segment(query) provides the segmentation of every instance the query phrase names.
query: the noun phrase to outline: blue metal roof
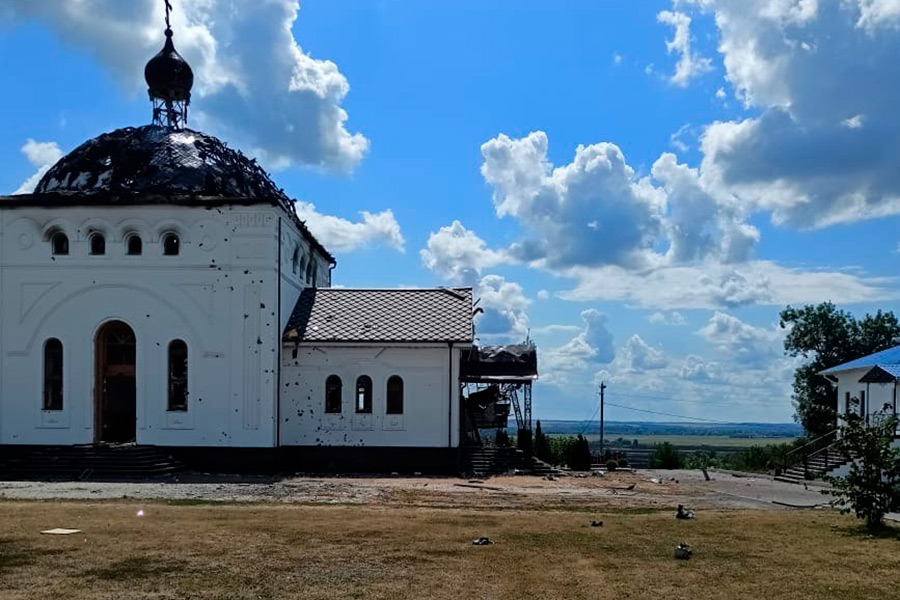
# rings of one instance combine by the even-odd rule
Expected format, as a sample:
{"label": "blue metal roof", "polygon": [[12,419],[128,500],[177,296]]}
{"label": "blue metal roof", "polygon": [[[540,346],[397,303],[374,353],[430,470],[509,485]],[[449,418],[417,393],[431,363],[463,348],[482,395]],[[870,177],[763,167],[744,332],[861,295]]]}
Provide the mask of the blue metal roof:
{"label": "blue metal roof", "polygon": [[[891,348],[821,371],[820,374],[824,375],[842,372],[855,369],[878,366],[893,374],[900,373],[900,346],[896,346]],[[896,373],[890,369],[898,369]]]}

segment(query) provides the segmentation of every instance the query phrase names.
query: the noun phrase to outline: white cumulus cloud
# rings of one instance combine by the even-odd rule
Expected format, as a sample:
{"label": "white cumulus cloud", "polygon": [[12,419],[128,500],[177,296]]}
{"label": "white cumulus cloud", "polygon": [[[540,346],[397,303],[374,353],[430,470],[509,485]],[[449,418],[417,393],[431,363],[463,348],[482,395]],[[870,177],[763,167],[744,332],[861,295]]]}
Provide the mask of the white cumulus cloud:
{"label": "white cumulus cloud", "polygon": [[674,53],[679,56],[675,71],[669,80],[672,84],[682,87],[686,87],[692,79],[712,70],[712,64],[710,59],[701,56],[692,49],[692,39],[690,30],[691,19],[686,13],[670,11],[662,11],[656,16],[659,22],[674,28],[673,38],[666,41],[667,50],[670,54]]}
{"label": "white cumulus cloud", "polygon": [[[189,62],[197,75],[191,112],[194,122],[247,148],[272,169],[298,163],[341,172],[351,170],[366,154],[369,142],[363,135],[349,131],[346,126],[348,116],[342,104],[351,86],[334,62],[313,57],[302,49],[291,31],[300,7],[299,0],[187,0],[177,3],[172,18],[176,46]],[[62,40],[91,54],[120,80],[126,90],[144,94],[143,66],[163,45],[163,3],[156,0],[100,0],[82,1],[60,0],[9,0],[7,10],[14,20],[37,20],[49,26]],[[53,64],[44,68],[52,78]]]}
{"label": "white cumulus cloud", "polygon": [[454,282],[471,285],[478,280],[483,270],[506,262],[507,258],[504,253],[487,248],[485,242],[474,232],[465,228],[460,221],[455,220],[452,224],[430,234],[426,247],[419,252],[424,265],[434,272]]}
{"label": "white cumulus cloud", "polygon": [[62,157],[62,153],[56,142],[37,142],[32,139],[28,139],[21,149],[23,153],[31,164],[38,170],[31,176],[13,193],[16,194],[27,194],[33,192],[36,186],[47,171]]}
{"label": "white cumulus cloud", "polygon": [[313,235],[327,248],[336,252],[345,252],[374,245],[382,244],[402,252],[405,242],[399,225],[390,209],[377,213],[361,212],[362,220],[355,222],[335,216],[320,213],[313,204],[299,201],[294,204],[295,210],[300,219],[305,221]]}

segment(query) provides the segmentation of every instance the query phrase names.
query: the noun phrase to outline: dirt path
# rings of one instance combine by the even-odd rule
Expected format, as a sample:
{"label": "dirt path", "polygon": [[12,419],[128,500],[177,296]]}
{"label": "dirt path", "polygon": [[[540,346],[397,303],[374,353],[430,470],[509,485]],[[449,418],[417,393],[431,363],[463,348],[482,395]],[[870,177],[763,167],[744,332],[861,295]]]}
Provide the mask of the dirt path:
{"label": "dirt path", "polygon": [[500,476],[481,481],[455,478],[353,477],[294,477],[280,480],[248,479],[236,480],[127,483],[73,482],[0,482],[0,499],[33,500],[59,499],[90,500],[126,498],[183,502],[260,502],[437,506],[499,508],[576,508],[580,507],[669,508],[682,504],[700,508],[758,508],[811,507],[828,501],[817,489],[782,483],[763,476],[738,477],[728,473],[711,473],[712,481],[706,482],[701,473],[693,471],[640,471],[615,473],[604,476],[566,476],[553,479],[523,476]]}

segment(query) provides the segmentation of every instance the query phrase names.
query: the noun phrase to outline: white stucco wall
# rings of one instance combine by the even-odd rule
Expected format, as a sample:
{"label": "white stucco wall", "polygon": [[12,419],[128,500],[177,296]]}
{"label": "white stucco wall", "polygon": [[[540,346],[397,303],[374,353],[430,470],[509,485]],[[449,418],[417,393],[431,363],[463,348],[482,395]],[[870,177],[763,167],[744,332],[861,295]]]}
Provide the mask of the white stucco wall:
{"label": "white stucco wall", "polygon": [[[455,447],[459,446],[459,388],[458,384],[459,350],[455,345],[450,359],[448,345],[440,344],[413,347],[400,345],[351,346],[322,344],[317,346],[300,345],[294,358],[294,345],[285,345],[282,373],[281,416],[281,444],[314,446]],[[402,376],[404,383],[404,415],[386,415],[386,381],[392,375]],[[355,409],[355,385],[359,375],[367,375],[373,379],[373,409],[371,414],[356,414]],[[342,412],[338,414],[325,414],[325,380],[332,374],[340,376],[343,384]]]}
{"label": "white stucco wall", "polygon": [[[860,368],[834,374],[838,381],[837,385],[839,424],[843,420],[841,416],[849,412],[856,414],[863,415],[863,409],[858,402],[853,402],[865,395],[865,412],[870,416],[883,411],[884,407],[888,405],[890,411],[894,409],[894,402],[895,387],[893,383],[882,384],[878,383],[865,384],[859,381],[872,367]],[[851,400],[849,407],[847,400],[848,394]]]}
{"label": "white stucco wall", "polygon": [[[290,268],[291,253],[296,242],[308,256],[310,250],[288,218],[276,207],[263,205],[205,209],[173,206],[18,208],[0,207],[0,444],[78,444],[94,442],[95,334],[106,321],[122,320],[136,333],[137,442],[143,444],[201,446],[272,446],[277,442],[275,423],[279,348],[282,328],[302,288],[310,283]],[[186,340],[189,350],[189,411],[167,412],[167,345],[173,338]],[[42,411],[43,342],[54,336],[64,345],[64,410]],[[52,257],[47,236],[54,227],[69,235],[70,255]],[[160,238],[167,231],[176,231],[182,240],[180,256],[162,256]],[[95,230],[106,235],[106,255],[89,257],[87,238]],[[144,241],[142,256],[126,256],[124,238],[132,230]],[[319,285],[328,285],[328,263],[317,256]],[[278,286],[278,248],[282,254],[282,279]],[[282,244],[277,238],[281,220]]]}

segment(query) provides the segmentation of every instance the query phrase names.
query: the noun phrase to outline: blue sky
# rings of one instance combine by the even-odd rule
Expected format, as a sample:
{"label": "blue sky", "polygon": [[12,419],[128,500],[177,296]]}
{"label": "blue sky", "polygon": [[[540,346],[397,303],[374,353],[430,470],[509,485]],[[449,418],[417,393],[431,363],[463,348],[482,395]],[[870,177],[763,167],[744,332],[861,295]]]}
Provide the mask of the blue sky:
{"label": "blue sky", "polygon": [[[539,344],[542,378],[535,390],[535,414],[546,419],[590,417],[601,378],[615,404],[695,417],[731,421],[790,421],[790,377],[796,363],[783,355],[777,311],[785,305],[831,300],[857,314],[896,305],[900,180],[897,176],[900,82],[896,69],[900,7],[888,0],[752,0],[456,2],[326,0],[237,2],[175,1],[175,42],[197,72],[191,123],[258,157],[291,196],[312,229],[338,257],[335,284],[356,287],[473,285],[486,311],[477,327],[483,343],[516,341],[528,334]],[[106,0],[75,6],[60,0],[0,2],[0,53],[15,57],[0,74],[3,96],[0,187],[10,194],[60,155],[106,130],[149,122],[150,110],[141,76],[143,64],[162,44],[161,2],[142,0],[124,4]],[[654,419],[652,415],[611,407],[608,419]]]}

